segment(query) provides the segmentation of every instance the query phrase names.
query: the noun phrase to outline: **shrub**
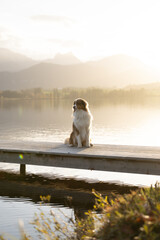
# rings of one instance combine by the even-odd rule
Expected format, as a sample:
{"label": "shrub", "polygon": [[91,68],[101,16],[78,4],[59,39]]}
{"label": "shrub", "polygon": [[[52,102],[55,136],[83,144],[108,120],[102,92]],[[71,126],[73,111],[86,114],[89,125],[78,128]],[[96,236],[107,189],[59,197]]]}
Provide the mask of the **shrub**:
{"label": "shrub", "polygon": [[108,240],[122,240],[120,239],[127,240],[131,239],[140,240],[156,240],[160,239],[160,186],[157,182],[154,187],[143,189],[139,189],[136,191],[132,191],[131,194],[125,194],[127,195],[117,197],[110,205],[106,199],[100,198],[100,202],[103,202],[102,210],[103,212],[103,218],[104,222],[100,228],[95,235],[95,239]]}

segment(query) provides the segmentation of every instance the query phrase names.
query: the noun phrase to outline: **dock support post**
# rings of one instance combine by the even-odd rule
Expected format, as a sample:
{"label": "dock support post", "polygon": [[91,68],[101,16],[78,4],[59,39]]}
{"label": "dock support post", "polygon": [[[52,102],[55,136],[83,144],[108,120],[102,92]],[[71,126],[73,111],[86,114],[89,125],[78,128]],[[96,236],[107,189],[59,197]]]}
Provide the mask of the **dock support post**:
{"label": "dock support post", "polygon": [[20,175],[25,176],[26,174],[26,165],[24,164],[20,164]]}

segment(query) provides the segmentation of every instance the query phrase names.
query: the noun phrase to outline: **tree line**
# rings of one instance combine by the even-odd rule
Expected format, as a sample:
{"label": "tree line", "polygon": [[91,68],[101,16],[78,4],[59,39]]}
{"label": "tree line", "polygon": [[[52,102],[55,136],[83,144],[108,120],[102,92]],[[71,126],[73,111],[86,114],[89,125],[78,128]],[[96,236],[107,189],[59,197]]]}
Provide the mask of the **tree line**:
{"label": "tree line", "polygon": [[113,99],[128,99],[132,98],[139,99],[143,98],[151,94],[151,92],[145,89],[107,89],[95,88],[77,89],[69,88],[57,89],[46,90],[39,88],[33,88],[35,89],[18,90],[20,91],[8,90],[0,91],[0,99],[72,99],[80,97],[82,98],[93,99],[106,99],[104,98]]}

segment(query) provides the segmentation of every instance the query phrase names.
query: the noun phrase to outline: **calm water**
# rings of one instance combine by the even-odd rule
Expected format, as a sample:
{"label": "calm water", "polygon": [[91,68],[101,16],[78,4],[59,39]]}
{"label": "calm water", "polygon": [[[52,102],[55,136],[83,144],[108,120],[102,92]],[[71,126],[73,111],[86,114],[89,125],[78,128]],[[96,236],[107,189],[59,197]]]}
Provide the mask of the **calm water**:
{"label": "calm water", "polygon": [[[149,99],[147,103],[112,103],[96,101],[90,104],[90,109],[94,118],[93,124],[92,137],[93,144],[94,143],[117,144],[142,145],[160,146],[160,105],[160,101],[149,102]],[[71,130],[71,119],[72,109],[71,111],[72,102],[64,100],[56,102],[44,100],[30,101],[16,101],[0,102],[0,141],[8,140],[19,141],[30,141],[59,142],[63,142],[64,140],[69,134]]]}
{"label": "calm water", "polygon": [[[92,140],[93,143],[138,145],[149,146],[160,146],[160,99],[152,99],[152,101],[143,102],[113,103],[105,101],[96,101],[90,102],[90,109],[93,115]],[[55,102],[48,100],[39,100],[35,101],[27,100],[25,101],[8,101],[0,102],[0,142],[7,141],[30,141],[53,142],[64,142],[64,139],[69,136],[71,129],[72,122],[71,117],[72,111],[71,107],[73,102],[64,100]],[[116,182],[130,185],[143,185],[148,186],[155,183],[156,181],[160,181],[160,177],[156,176],[152,176],[135,174],[117,173],[80,170],[57,168],[27,166],[27,173],[32,173],[46,177],[52,178],[56,177],[63,178],[68,178],[83,179],[90,182],[96,181],[111,182]],[[33,202],[25,199],[19,200],[12,199],[7,196],[0,197],[0,211],[1,215],[0,224],[0,232],[5,231],[18,236],[18,226],[16,231],[15,229],[19,218],[23,218],[25,223],[28,224],[29,220],[32,220],[37,207]],[[0,164],[0,169],[10,171],[19,171],[19,166],[17,165],[5,164]],[[64,211],[70,211],[66,214],[71,214],[72,209],[68,209],[61,206]],[[30,225],[27,226],[30,232]],[[29,212],[25,210],[29,208]]]}
{"label": "calm water", "polygon": [[1,216],[0,223],[0,234],[2,234],[7,239],[13,239],[13,235],[16,239],[20,239],[20,222],[23,222],[24,228],[27,235],[32,235],[33,239],[39,239],[37,232],[31,223],[34,219],[36,214],[40,215],[41,211],[42,212],[47,216],[48,216],[49,218],[51,209],[53,209],[55,214],[61,219],[65,221],[69,220],[63,216],[65,215],[72,218],[73,214],[73,210],[59,205],[57,207],[56,205],[50,206],[43,206],[39,204],[35,204],[28,199],[22,198],[16,198],[0,197],[0,212]]}

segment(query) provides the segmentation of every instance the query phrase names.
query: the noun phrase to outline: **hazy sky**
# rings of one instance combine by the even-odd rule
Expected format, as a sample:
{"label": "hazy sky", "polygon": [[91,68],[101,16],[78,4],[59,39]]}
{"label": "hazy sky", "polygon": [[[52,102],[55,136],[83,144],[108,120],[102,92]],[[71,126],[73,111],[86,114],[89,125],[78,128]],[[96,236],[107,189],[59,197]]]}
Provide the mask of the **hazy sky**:
{"label": "hazy sky", "polygon": [[10,49],[27,55],[34,58],[45,58],[52,57],[59,52],[61,53],[72,52],[82,60],[88,60],[89,58],[113,55],[120,53],[138,57],[146,63],[152,64],[160,67],[160,0],[0,0],[0,47],[5,47]]}

